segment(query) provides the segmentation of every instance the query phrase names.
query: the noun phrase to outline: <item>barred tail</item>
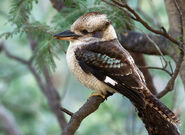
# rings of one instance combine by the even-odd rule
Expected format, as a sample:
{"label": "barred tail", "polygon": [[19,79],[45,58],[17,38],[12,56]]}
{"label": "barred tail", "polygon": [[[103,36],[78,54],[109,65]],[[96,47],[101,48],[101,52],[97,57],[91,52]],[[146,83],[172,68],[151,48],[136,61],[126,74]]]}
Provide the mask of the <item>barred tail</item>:
{"label": "barred tail", "polygon": [[154,96],[151,94],[150,95],[146,97],[146,100],[148,105],[159,113],[160,113],[163,118],[168,121],[172,123],[173,124],[180,124],[180,121],[173,112],[158,99]]}
{"label": "barred tail", "polygon": [[130,101],[134,103],[137,108],[141,107],[142,108],[147,106],[145,105],[148,105],[155,110],[161,115],[161,117],[173,124],[180,124],[180,122],[179,120],[173,112],[158,99],[153,95],[152,94],[148,88],[144,85],[143,84],[143,89],[141,90],[140,91],[128,88],[127,87],[123,85],[118,84],[113,88],[115,89],[120,93],[124,95],[125,96],[130,99]]}

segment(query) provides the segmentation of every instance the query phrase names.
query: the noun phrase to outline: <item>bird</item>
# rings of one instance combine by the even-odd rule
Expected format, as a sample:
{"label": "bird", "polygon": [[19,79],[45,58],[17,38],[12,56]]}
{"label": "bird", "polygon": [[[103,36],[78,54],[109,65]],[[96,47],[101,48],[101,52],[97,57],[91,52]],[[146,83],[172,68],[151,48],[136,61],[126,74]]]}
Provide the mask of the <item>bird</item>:
{"label": "bird", "polygon": [[66,57],[68,66],[73,75],[85,86],[90,89],[95,90],[91,96],[101,96],[103,99],[115,93],[119,93],[126,97],[138,108],[144,108],[148,106],[152,108],[159,113],[162,118],[173,124],[179,123],[179,121],[175,114],[157,98],[150,92],[146,85],[144,76],[135,63],[132,57],[126,49],[120,44],[115,30],[113,26],[111,21],[108,19],[106,14],[102,14],[98,12],[88,12],[81,16],[72,24],[70,29],[57,34],[53,35],[54,38],[60,40],[66,40],[71,41],[67,50]]}

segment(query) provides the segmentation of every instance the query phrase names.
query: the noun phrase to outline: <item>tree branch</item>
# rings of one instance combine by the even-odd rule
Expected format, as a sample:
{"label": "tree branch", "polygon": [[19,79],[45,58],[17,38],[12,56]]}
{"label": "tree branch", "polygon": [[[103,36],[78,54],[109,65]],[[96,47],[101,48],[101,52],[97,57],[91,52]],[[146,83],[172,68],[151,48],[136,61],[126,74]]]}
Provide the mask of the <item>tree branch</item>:
{"label": "tree branch", "polygon": [[6,131],[7,135],[22,135],[22,131],[21,133],[20,129],[16,123],[13,115],[0,103],[0,118],[1,124],[2,124],[5,131]]}
{"label": "tree branch", "polygon": [[[178,51],[176,51],[177,53],[180,49],[180,54],[177,61],[175,70],[171,78],[167,84],[164,91],[167,92],[173,90],[174,84],[175,81],[180,70],[183,60],[184,56],[183,43],[182,43],[167,33],[163,26],[162,28],[161,26],[161,30],[157,30],[153,28],[146,22],[131,8],[126,3],[122,3],[116,0],[112,0],[112,1],[114,4],[115,5],[111,4],[112,5],[117,7],[125,12],[125,9],[129,11],[129,15],[127,11],[126,13],[132,18],[132,19],[141,23],[146,28],[150,31],[156,34],[159,34],[161,39],[161,37],[163,37],[175,44],[178,48]],[[171,126],[173,127],[169,128],[169,122],[163,122],[165,123],[161,122],[164,120],[158,118],[157,114],[153,114],[156,112],[149,107],[144,108],[140,109],[139,107],[137,107],[137,103],[134,103],[134,101],[132,101],[136,108],[138,108],[139,114],[139,115],[143,121],[144,122],[149,134],[154,135],[154,134],[163,135],[171,133],[172,134],[180,134],[176,128],[173,124]],[[161,56],[161,53],[155,48],[156,52],[153,48],[152,51],[149,51],[150,53],[157,54],[159,53]],[[137,38],[140,40],[136,40],[136,38],[131,37],[133,38],[135,43],[139,43],[137,42],[143,39],[142,35],[141,37]],[[167,50],[169,49],[163,48],[164,54],[168,54],[169,53],[165,51],[165,49]],[[161,127],[166,128],[166,132],[160,129],[163,128]],[[168,130],[172,129],[172,128],[174,129],[173,132]],[[169,43],[167,45],[169,48]],[[138,48],[136,45],[136,49],[138,49]],[[139,52],[141,49],[140,47]],[[151,125],[149,124],[154,123]],[[109,5],[110,3],[110,2],[108,3]],[[132,16],[130,16],[131,13]],[[126,44],[124,43],[123,43],[121,44]],[[156,53],[157,50],[158,53]],[[163,123],[163,125],[160,124]],[[126,35],[128,38],[127,34]],[[123,36],[122,39],[123,41]],[[155,122],[158,121],[157,123]],[[102,0],[104,1],[106,0]],[[147,34],[146,36],[148,36]],[[149,50],[148,48],[147,50]],[[148,51],[147,52],[148,54]]]}
{"label": "tree branch", "polygon": [[[138,110],[138,114],[139,116],[145,124],[146,127],[149,133],[149,135],[169,135],[167,134],[171,133],[171,135],[180,135],[175,125],[174,125],[170,122],[167,121],[163,119],[159,113],[153,110],[153,108],[152,108],[147,105],[146,108],[141,108],[137,106],[137,103],[134,103],[134,101],[132,101],[136,106],[136,107]],[[89,115],[98,109],[99,105],[105,100],[102,97],[98,96],[91,96],[86,102],[78,111],[73,114],[69,114],[71,115],[71,118],[69,122],[63,132],[62,135],[74,135],[74,134],[79,127],[83,119],[84,119]],[[156,121],[158,121],[158,124],[156,124]]]}
{"label": "tree branch", "polygon": [[128,4],[124,3],[124,4],[116,0],[112,0],[115,4],[121,7],[120,9],[124,11],[123,8],[126,8],[129,12],[133,14],[135,18],[134,20],[139,22],[145,26],[145,28],[146,28],[150,31],[157,34],[161,35],[165,37],[169,40],[174,43],[180,47],[179,45],[180,45],[179,41],[175,40],[173,37],[168,34],[164,27],[161,27],[161,30],[157,30],[153,28],[138,15]]}
{"label": "tree branch", "polygon": [[176,68],[172,76],[168,82],[164,90],[157,95],[158,98],[161,98],[162,97],[170,91],[172,91],[173,90],[175,81],[180,71],[181,66],[183,61],[184,55],[184,51],[181,51],[179,59],[176,65]]}
{"label": "tree branch", "polygon": [[60,110],[64,112],[70,116],[74,115],[73,114],[72,112],[63,107],[60,107]]}
{"label": "tree branch", "polygon": [[[60,102],[61,100],[59,95],[51,80],[51,78],[46,67],[43,70],[44,80],[41,79],[41,78],[34,67],[33,68],[32,62],[32,58],[31,56],[29,65],[28,67],[35,77],[37,81],[38,85],[42,91],[45,96],[47,97],[49,105],[51,109],[56,116],[62,130],[64,129],[67,123],[63,113],[60,110],[60,106],[61,106]],[[33,38],[29,35],[28,35],[30,43],[30,48],[31,46],[33,53],[35,49],[37,47],[38,43],[38,42],[31,39]]]}
{"label": "tree branch", "polygon": [[24,65],[26,65],[31,72],[35,78],[37,83],[40,88],[40,89],[47,98],[49,104],[51,109],[56,116],[62,130],[63,129],[64,129],[67,123],[63,113],[61,113],[60,108],[60,98],[58,93],[55,88],[54,88],[47,72],[48,71],[44,71],[44,75],[45,77],[46,83],[43,81],[32,64],[31,61],[27,61],[14,55],[10,53],[4,44],[5,43],[0,43],[0,48],[4,51],[5,51],[6,56],[14,60],[23,64]]}
{"label": "tree branch", "polygon": [[[141,108],[137,107],[137,103],[135,103],[137,108],[138,108],[139,114],[139,115],[143,121],[146,125],[146,127],[150,135],[158,134],[162,135],[166,135],[170,133],[174,135],[178,135],[180,134],[174,125],[167,121],[166,121],[162,118],[161,118],[160,114],[154,111],[153,110],[152,108],[148,107],[140,109]],[[80,109],[80,110],[73,114],[70,121],[64,131],[62,135],[73,135],[78,128],[83,119],[93,112],[98,108],[99,104],[103,102],[103,98],[102,100],[100,96],[101,101],[94,105],[88,103],[88,101],[90,101],[93,99],[89,99]],[[132,15],[131,18],[132,18],[142,23],[142,24],[150,30],[158,34],[163,35],[161,36],[157,36],[158,41],[161,41],[162,38],[162,42],[166,41],[168,39],[179,46],[180,45],[179,42],[169,35],[163,27],[162,30],[163,31],[156,30],[151,27],[135,13],[135,11],[128,7],[128,4],[126,7],[135,17],[135,19]],[[150,45],[150,49],[147,49],[146,53],[155,54],[160,55],[160,54],[157,49],[153,46],[152,51]],[[171,80],[175,80],[176,76],[178,73],[181,66],[182,65],[177,63],[177,66],[175,71],[172,77],[173,79]],[[170,52],[166,51],[170,48],[168,43],[170,42],[168,40],[166,44],[168,48],[161,46],[161,47],[163,50],[164,54],[168,54]],[[137,38],[142,41],[143,37],[142,37]],[[182,61],[180,56],[179,63],[183,62]],[[136,40],[134,40],[135,44],[139,42]],[[134,49],[138,49],[139,51],[141,51],[141,48],[139,49],[137,47]],[[161,121],[156,124],[156,120],[159,121]],[[88,109],[92,109],[93,106],[93,110],[88,111],[90,110]],[[113,0],[117,5],[119,2],[117,3]],[[142,50],[144,48],[145,50],[145,47],[142,47]],[[136,38],[131,37],[134,39],[136,39]],[[156,36],[157,35],[153,36],[156,37]],[[130,39],[129,42],[130,44]]]}
{"label": "tree branch", "polygon": [[89,115],[98,109],[99,105],[103,102],[104,102],[104,99],[100,96],[91,96],[86,102],[78,111],[73,114],[69,122],[63,132],[62,135],[74,135],[74,134],[79,127],[83,119],[84,119]]}
{"label": "tree branch", "polygon": [[161,70],[165,72],[170,76],[172,76],[172,73],[167,70],[166,68],[162,67],[158,67],[144,66],[139,66],[140,70],[143,69],[154,69]]}
{"label": "tree branch", "polygon": [[48,101],[50,105],[51,109],[57,117],[58,119],[59,124],[60,122],[61,129],[64,129],[66,127],[67,123],[63,113],[60,110],[60,105],[61,107],[60,100],[61,100],[59,95],[53,84],[51,80],[51,78],[49,74],[47,69],[45,67],[43,71],[43,72],[46,82],[46,92],[44,93],[45,95],[48,99]]}
{"label": "tree branch", "polygon": [[175,80],[177,76],[180,71],[181,66],[183,62],[184,54],[184,30],[183,19],[183,15],[178,4],[176,0],[174,0],[175,6],[176,7],[178,12],[179,12],[180,32],[180,43],[181,41],[180,46],[181,46],[179,59],[178,60],[176,64],[176,68],[172,77],[169,81],[167,85],[164,90],[157,95],[158,99],[159,98],[163,96],[170,91],[172,91],[174,86]]}
{"label": "tree branch", "polygon": [[[153,111],[152,108],[148,107],[145,108],[147,109],[140,110],[142,109],[138,109],[139,111],[139,115],[143,121],[146,125],[146,127],[148,130],[149,134],[153,135],[156,134],[162,134],[164,135],[169,133],[169,132],[176,135],[179,135],[179,133],[175,126],[172,124],[163,120],[160,116],[159,114],[154,114],[157,113]],[[182,46],[180,46],[180,42],[179,41],[174,39],[173,37],[169,35],[163,27],[159,30],[154,29],[149,25],[132,9],[126,4],[123,4],[115,0],[111,0],[116,4],[117,4],[120,9],[120,6],[122,10],[127,12],[128,15],[133,19],[141,23],[149,30],[155,33],[160,35],[161,36],[152,35],[154,39],[157,37],[158,41],[166,42],[166,44],[166,46],[162,46],[165,45],[165,43],[161,44],[162,50],[164,53],[162,54],[169,54],[169,50],[173,48],[170,46],[169,45],[169,40],[174,43],[181,49],[182,49]],[[86,101],[85,105],[78,111],[72,115],[71,119],[68,125],[63,133],[63,135],[73,135],[78,128],[82,120],[92,112],[85,113],[87,115],[84,115],[84,112],[83,111],[79,111],[84,107],[88,110],[89,108],[85,106],[87,103]],[[183,54],[181,52],[181,57],[179,58],[179,62],[177,62],[177,65],[174,73],[170,81],[168,82],[174,85],[174,81],[176,78],[181,66],[183,58]],[[139,49],[138,50],[137,45],[135,49],[141,52],[145,51],[148,53],[157,55],[161,55],[160,54],[154,46],[152,46],[153,48],[146,46]],[[156,123],[156,120],[161,122],[156,127],[155,121]],[[137,39],[142,40],[142,36]],[[164,129],[164,131],[160,130],[158,130],[162,128]],[[137,41],[135,40],[133,41],[137,43],[139,41]],[[144,50],[147,49],[144,47],[148,47],[147,50],[148,51]],[[128,10],[126,10],[122,8],[126,8]],[[177,49],[174,50],[177,52]],[[83,113],[79,113],[79,112],[83,112]],[[167,87],[169,87],[168,84]],[[140,50],[143,49],[142,51]],[[80,117],[83,116],[85,117]]]}
{"label": "tree branch", "polygon": [[12,55],[5,46],[5,44],[1,42],[0,45],[1,50],[4,50],[5,54],[10,58],[15,60],[16,61],[21,63],[25,65],[29,64],[28,63],[27,61],[19,57]]}
{"label": "tree branch", "polygon": [[[156,48],[151,41],[147,38],[145,34],[137,32],[128,31],[120,35],[121,39],[120,38],[120,42],[124,48],[130,51],[135,52],[147,54],[154,55],[160,55],[159,51]],[[149,37],[156,43],[163,54],[164,55],[169,55],[169,51],[174,50],[178,50],[173,47],[174,46],[169,46],[169,43],[167,39],[162,36],[157,35],[153,34],[148,34],[148,38]]]}
{"label": "tree branch", "polygon": [[[173,46],[170,46],[168,41],[164,37],[150,34],[148,36],[156,43],[163,54],[171,56],[173,59],[175,56],[176,62],[176,66],[175,70],[173,74],[170,73],[166,70],[164,71],[170,74],[172,76],[168,82],[164,90],[162,90],[157,96],[159,99],[170,91],[172,91],[174,87],[174,84],[180,70],[183,60],[184,56],[183,45],[178,45],[181,46],[180,50],[180,54],[177,58],[177,53],[179,50],[179,49]],[[121,43],[125,48],[134,52],[146,53],[149,54],[160,55],[159,51],[155,48],[147,37],[143,34],[135,32],[127,32],[129,33],[122,34],[121,37]],[[173,54],[176,53],[176,55]],[[182,44],[184,43],[179,43]]]}
{"label": "tree branch", "polygon": [[52,5],[59,13],[61,11],[64,6],[64,4],[63,0],[50,0],[52,4]]}

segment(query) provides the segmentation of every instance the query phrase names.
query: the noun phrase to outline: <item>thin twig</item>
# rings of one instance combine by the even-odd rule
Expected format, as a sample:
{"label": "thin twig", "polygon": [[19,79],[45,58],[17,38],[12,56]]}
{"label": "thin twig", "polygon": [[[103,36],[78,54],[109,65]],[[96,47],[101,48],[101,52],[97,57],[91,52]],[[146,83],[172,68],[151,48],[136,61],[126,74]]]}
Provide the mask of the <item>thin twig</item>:
{"label": "thin twig", "polygon": [[[165,63],[164,67],[163,67],[165,70],[168,64],[167,60],[165,59],[164,55],[160,49],[158,44],[153,40],[152,40],[150,36],[143,31],[143,30],[129,22],[130,26],[131,25],[142,32],[146,37],[152,44],[153,46],[154,44],[154,46],[157,50]],[[162,63],[162,62],[161,61],[161,63]]]}
{"label": "thin twig", "polygon": [[171,77],[173,72],[173,69],[171,74],[167,69],[166,69],[168,65],[168,63],[171,63],[167,61],[164,56],[159,47],[154,41],[154,40],[151,39],[148,34],[147,34],[141,29],[137,27],[132,24],[129,25],[133,25],[131,26],[135,27],[141,31],[152,44],[152,46],[153,44],[159,53],[161,57],[159,58],[162,58],[165,64],[164,66],[161,60],[161,62],[163,66],[162,68],[158,67],[138,67],[141,68],[156,69],[162,70],[169,74]]}
{"label": "thin twig", "polygon": [[119,6],[115,4],[105,0],[101,0],[104,2],[108,4],[116,7],[124,11],[128,16],[134,20],[135,20],[137,19],[126,10],[123,8],[122,8]]}
{"label": "thin twig", "polygon": [[64,112],[70,116],[72,117],[73,115],[73,113],[65,108],[64,107],[60,107],[60,110]]}
{"label": "thin twig", "polygon": [[180,55],[178,61],[176,65],[176,68],[173,74],[173,75],[170,80],[169,80],[167,85],[164,90],[160,92],[157,96],[159,98],[160,98],[166,94],[170,91],[172,91],[174,87],[174,84],[179,72],[183,61],[184,55],[184,40],[183,42],[184,33],[183,26],[184,28],[183,23],[182,17],[183,19],[182,13],[176,0],[174,0],[175,4],[180,16],[181,33],[180,38],[181,36],[181,43],[179,44],[180,48],[179,46],[180,51]]}
{"label": "thin twig", "polygon": [[[155,34],[159,34],[165,37],[171,41],[172,42],[176,44],[174,45],[177,45],[180,51],[180,55],[178,61],[176,65],[176,69],[175,69],[174,73],[171,78],[168,82],[164,90],[157,95],[158,99],[159,98],[163,96],[170,91],[173,90],[174,86],[174,83],[177,77],[181,67],[183,61],[184,55],[184,49],[183,44],[185,43],[181,42],[180,42],[169,35],[164,27],[161,27],[161,30],[157,30],[153,28],[138,15],[128,4],[124,3],[122,3],[116,0],[112,0],[114,4],[115,4],[123,8],[125,8],[131,13],[135,16],[135,20],[139,22],[145,26],[145,28],[146,28],[152,32],[157,33]],[[185,34],[182,32],[184,32],[182,28],[183,26],[182,20],[181,22],[181,34]],[[182,19],[182,14],[180,10],[180,7],[179,10],[178,10],[180,15],[181,21]],[[183,35],[181,35],[181,40],[183,40]],[[176,8],[178,9],[179,6]]]}
{"label": "thin twig", "polygon": [[57,41],[58,43],[63,52],[66,54],[66,52],[64,48],[60,42],[59,41],[58,39]]}
{"label": "thin twig", "polygon": [[[149,40],[152,44],[153,42],[153,44],[160,54],[162,58],[165,63],[165,64],[163,68],[166,68],[168,64],[168,63],[164,56],[159,47],[147,34],[143,32]],[[162,64],[162,61],[161,62]]]}
{"label": "thin twig", "polygon": [[63,135],[74,135],[74,134],[79,127],[83,119],[84,119],[89,115],[98,109],[99,105],[103,102],[104,102],[105,98],[104,100],[101,96],[91,96],[86,102],[78,111],[73,114],[69,122],[65,128],[62,134]]}
{"label": "thin twig", "polygon": [[158,67],[144,66],[137,66],[141,69],[155,69],[165,71],[168,75],[172,76],[172,73],[170,72],[164,67],[160,68],[162,67]]}
{"label": "thin twig", "polygon": [[175,81],[177,77],[181,67],[183,60],[184,56],[184,52],[182,51],[181,51],[179,59],[177,63],[176,68],[171,78],[168,82],[164,90],[160,92],[157,96],[159,98],[163,97],[164,95],[168,93],[168,92],[173,90]]}
{"label": "thin twig", "polygon": [[11,54],[6,47],[4,43],[0,43],[1,50],[2,49],[3,49],[5,53],[8,57],[17,61],[23,64],[27,65],[28,63],[29,62],[17,56]]}
{"label": "thin twig", "polygon": [[171,63],[172,62],[169,62],[169,66],[172,74],[174,73],[173,70]]}
{"label": "thin twig", "polygon": [[[155,34],[159,34],[165,37],[180,47],[182,47],[178,45],[180,45],[179,41],[176,40],[168,34],[164,28],[162,26],[161,30],[157,30],[153,28],[139,16],[128,4],[124,3],[124,4],[116,0],[112,0],[115,4],[121,7],[120,9],[123,10],[122,8],[126,8],[128,11],[134,15],[134,20],[139,22],[145,26],[145,28],[146,28],[152,32],[157,33]],[[108,3],[107,1],[105,2],[109,4],[110,2]],[[104,2],[106,1],[104,0],[103,0]],[[132,18],[133,20],[133,17]]]}

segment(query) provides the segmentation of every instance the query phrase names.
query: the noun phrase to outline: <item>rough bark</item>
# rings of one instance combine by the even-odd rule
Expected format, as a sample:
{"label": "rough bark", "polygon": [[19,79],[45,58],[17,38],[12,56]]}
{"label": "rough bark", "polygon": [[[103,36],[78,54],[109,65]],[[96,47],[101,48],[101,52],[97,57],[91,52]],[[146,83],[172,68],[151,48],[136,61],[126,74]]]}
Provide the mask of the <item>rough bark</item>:
{"label": "rough bark", "polygon": [[[175,45],[171,44],[169,40],[160,35],[150,34],[147,35],[142,33],[134,32],[129,31],[124,34],[121,35],[121,40],[120,40],[123,46],[128,50],[134,52],[142,53],[152,55],[160,55],[158,51],[153,44],[147,37],[147,36],[151,38],[158,46],[163,54],[166,55],[170,56],[176,63],[179,57],[179,51],[177,47]],[[169,21],[170,27],[169,32],[173,37],[178,38],[179,38],[180,32],[181,34],[179,15],[177,9],[174,4],[173,0],[165,0],[166,9],[168,14]],[[183,82],[185,89],[185,72],[182,71],[185,71],[185,61],[183,61],[180,73],[181,78]],[[182,10],[183,16],[183,24],[185,24],[185,6],[181,6],[185,4],[185,1],[181,0],[179,2]]]}
{"label": "rough bark", "polygon": [[164,37],[159,35],[153,34],[147,34],[147,35],[143,33],[129,31],[127,32],[126,32],[119,37],[121,37],[120,41],[124,48],[125,48],[130,51],[138,53],[142,53],[152,55],[160,55],[159,51],[157,50],[155,46],[149,39],[149,38],[155,42],[156,43],[163,54],[164,55],[169,55],[169,51],[174,50],[175,47],[169,45],[169,41]]}
{"label": "rough bark", "polygon": [[[165,0],[165,3],[168,16],[170,26],[169,33],[176,38],[179,38],[181,33],[180,18],[180,16],[173,0],[172,1],[170,0]],[[183,21],[183,27],[185,27],[185,1],[183,0],[178,0],[177,2],[180,7],[181,11],[182,11]],[[182,66],[180,73],[180,75],[184,85],[184,89],[185,87],[185,61],[183,61]],[[176,61],[177,61],[179,52],[177,51],[172,51],[174,52],[169,52],[169,56],[170,56]]]}
{"label": "rough bark", "polygon": [[104,100],[102,97],[98,96],[91,96],[86,102],[78,111],[73,114],[71,118],[63,132],[62,135],[74,135],[74,134],[79,127],[82,121],[82,120],[95,111],[96,111],[101,103],[105,101]]}

